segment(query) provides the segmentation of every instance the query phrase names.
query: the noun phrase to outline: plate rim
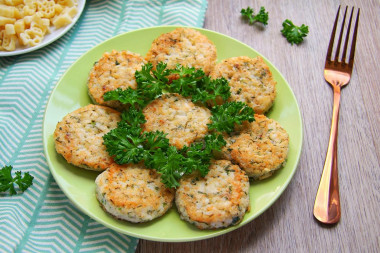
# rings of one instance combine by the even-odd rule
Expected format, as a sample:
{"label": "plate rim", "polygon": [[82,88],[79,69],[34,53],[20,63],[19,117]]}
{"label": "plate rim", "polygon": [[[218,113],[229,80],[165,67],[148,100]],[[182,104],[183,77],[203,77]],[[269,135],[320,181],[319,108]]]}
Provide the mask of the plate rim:
{"label": "plate rim", "polygon": [[13,56],[24,54],[35,51],[49,45],[57,40],[66,34],[77,22],[80,18],[85,8],[86,2],[86,0],[78,0],[78,12],[73,19],[71,23],[67,25],[60,30],[62,28],[60,28],[52,33],[56,32],[57,34],[48,40],[44,41],[43,39],[42,42],[35,46],[25,48],[17,50],[18,49],[11,51],[0,51],[0,57],[4,57]]}
{"label": "plate rim", "polygon": [[[137,29],[119,34],[103,41],[85,52],[68,67],[54,85],[47,101],[43,117],[42,135],[44,152],[49,169],[58,185],[73,205],[86,215],[108,228],[113,230],[136,238],[160,242],[187,242],[196,241],[213,238],[233,231],[248,224],[257,218],[274,204],[283,193],[285,191],[297,170],[302,151],[304,135],[303,123],[303,119],[298,102],[294,93],[288,82],[283,75],[274,64],[258,51],[246,44],[228,35],[208,29],[196,27],[179,25],[161,25],[159,26],[154,26]],[[99,46],[124,35],[128,33],[140,32],[144,30],[147,30],[163,28],[176,28],[179,27],[186,27],[201,31],[205,31],[209,33],[213,33],[219,36],[226,37],[231,40],[235,41],[253,51],[258,55],[263,58],[265,62],[270,64],[285,83],[289,90],[295,103],[297,111],[297,117],[300,119],[298,128],[300,129],[299,136],[299,142],[296,147],[300,146],[295,155],[296,156],[294,168],[286,180],[282,183],[277,195],[270,201],[258,212],[254,215],[241,223],[237,226],[233,226],[212,231],[213,233],[196,237],[176,238],[159,238],[151,236],[142,235],[134,232],[126,231],[103,221],[99,219],[76,202],[70,194],[68,194],[66,189],[61,186],[60,178],[56,171],[51,169],[52,163],[49,158],[47,148],[48,144],[48,140],[45,136],[46,127],[45,120],[48,109],[48,107],[55,92],[63,78],[74,66],[77,62],[81,60],[85,55],[94,50]]]}

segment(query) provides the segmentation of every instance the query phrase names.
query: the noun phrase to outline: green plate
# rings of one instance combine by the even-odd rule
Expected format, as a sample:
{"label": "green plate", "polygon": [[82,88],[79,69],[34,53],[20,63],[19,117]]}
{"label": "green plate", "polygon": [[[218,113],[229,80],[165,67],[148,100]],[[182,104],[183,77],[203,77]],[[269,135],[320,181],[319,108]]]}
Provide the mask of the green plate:
{"label": "green plate", "polygon": [[290,146],[286,166],[278,171],[271,177],[263,181],[250,183],[250,210],[245,216],[243,221],[238,225],[224,229],[214,230],[200,230],[188,223],[180,219],[175,207],[163,216],[151,222],[140,224],[134,224],[114,219],[100,208],[95,195],[95,179],[98,173],[75,167],[67,163],[61,156],[56,153],[54,146],[53,133],[58,122],[67,114],[90,103],[86,84],[89,72],[95,62],[101,57],[104,52],[114,50],[128,50],[145,56],[153,40],[161,34],[173,30],[175,26],[162,26],[137,30],[116,36],[94,47],[79,58],[63,75],[52,92],[46,108],[43,124],[43,133],[44,149],[49,167],[57,183],[69,199],[82,211],[93,219],[114,230],[134,237],[157,241],[177,242],[192,241],[214,237],[234,230],[252,221],[272,205],[287,187],[296,170],[301,152],[303,133],[301,114],[295,97],[290,87],[280,72],[262,55],[248,46],[230,37],[209,30],[194,28],[208,37],[216,46],[219,60],[236,56],[263,57],[269,66],[277,83],[277,97],[273,107],[267,116],[276,120],[286,129],[290,137]]}

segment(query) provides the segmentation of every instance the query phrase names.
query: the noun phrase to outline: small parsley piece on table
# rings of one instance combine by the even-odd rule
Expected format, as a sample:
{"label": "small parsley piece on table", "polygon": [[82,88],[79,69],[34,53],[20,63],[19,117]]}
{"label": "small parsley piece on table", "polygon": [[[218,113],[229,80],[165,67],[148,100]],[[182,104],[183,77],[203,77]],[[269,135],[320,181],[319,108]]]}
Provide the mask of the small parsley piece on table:
{"label": "small parsley piece on table", "polygon": [[23,176],[20,170],[15,173],[15,177],[13,177],[11,172],[13,168],[12,166],[4,166],[0,171],[0,192],[5,192],[9,190],[9,195],[13,195],[17,194],[14,183],[15,184],[17,184],[19,189],[23,192],[30,187],[33,183],[33,181],[34,177],[29,174],[29,172],[25,172]]}
{"label": "small parsley piece on table", "polygon": [[254,122],[254,113],[253,109],[246,104],[240,101],[234,101],[232,102],[228,102],[220,106],[214,106],[211,110],[212,114],[211,119],[212,123],[208,124],[209,129],[215,129],[216,131],[229,133],[233,132],[236,124],[242,124],[243,120],[244,121]]}
{"label": "small parsley piece on table", "polygon": [[286,37],[287,41],[293,45],[293,43],[297,44],[297,45],[302,42],[304,37],[306,37],[309,31],[307,26],[303,24],[301,26],[297,26],[293,24],[293,22],[288,19],[287,19],[282,23],[283,28],[281,31],[282,35]]}
{"label": "small parsley piece on table", "polygon": [[244,7],[241,11],[242,16],[247,19],[248,19],[250,25],[256,22],[259,22],[267,26],[269,17],[268,12],[265,11],[265,7],[261,7],[259,13],[258,12],[255,16],[253,12],[254,11],[252,8],[248,7],[245,10]]}

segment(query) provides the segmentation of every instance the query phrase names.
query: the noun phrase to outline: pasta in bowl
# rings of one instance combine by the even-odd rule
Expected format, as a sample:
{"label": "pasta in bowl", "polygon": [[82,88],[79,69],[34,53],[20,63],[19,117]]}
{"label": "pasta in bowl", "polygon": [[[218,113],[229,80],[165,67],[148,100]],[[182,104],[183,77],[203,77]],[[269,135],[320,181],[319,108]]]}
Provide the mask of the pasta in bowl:
{"label": "pasta in bowl", "polygon": [[25,53],[36,50],[51,43],[66,33],[75,23],[79,18],[84,8],[85,0],[57,0],[53,1],[41,0],[4,0],[0,2],[0,56],[10,56]]}

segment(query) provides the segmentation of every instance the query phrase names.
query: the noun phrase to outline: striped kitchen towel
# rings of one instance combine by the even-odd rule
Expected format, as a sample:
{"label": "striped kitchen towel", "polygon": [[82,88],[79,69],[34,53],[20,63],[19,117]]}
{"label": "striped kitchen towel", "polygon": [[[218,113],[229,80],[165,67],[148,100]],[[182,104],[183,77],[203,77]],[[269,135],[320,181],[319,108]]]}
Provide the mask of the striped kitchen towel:
{"label": "striped kitchen towel", "polygon": [[49,170],[44,154],[42,139],[43,114],[51,91],[61,76],[75,60],[88,50],[103,41],[118,34],[140,28],[161,25],[183,25],[202,27],[207,6],[206,0],[102,0],[87,1],[83,13],[72,29],[57,41],[41,49],[25,54],[7,57],[0,57],[0,167],[10,164],[14,167],[13,171],[29,172],[34,178],[33,185],[23,193],[11,196],[7,193],[0,193],[0,252],[134,252],[139,239],[119,233],[107,228],[90,218],[75,207],[59,188]]}

